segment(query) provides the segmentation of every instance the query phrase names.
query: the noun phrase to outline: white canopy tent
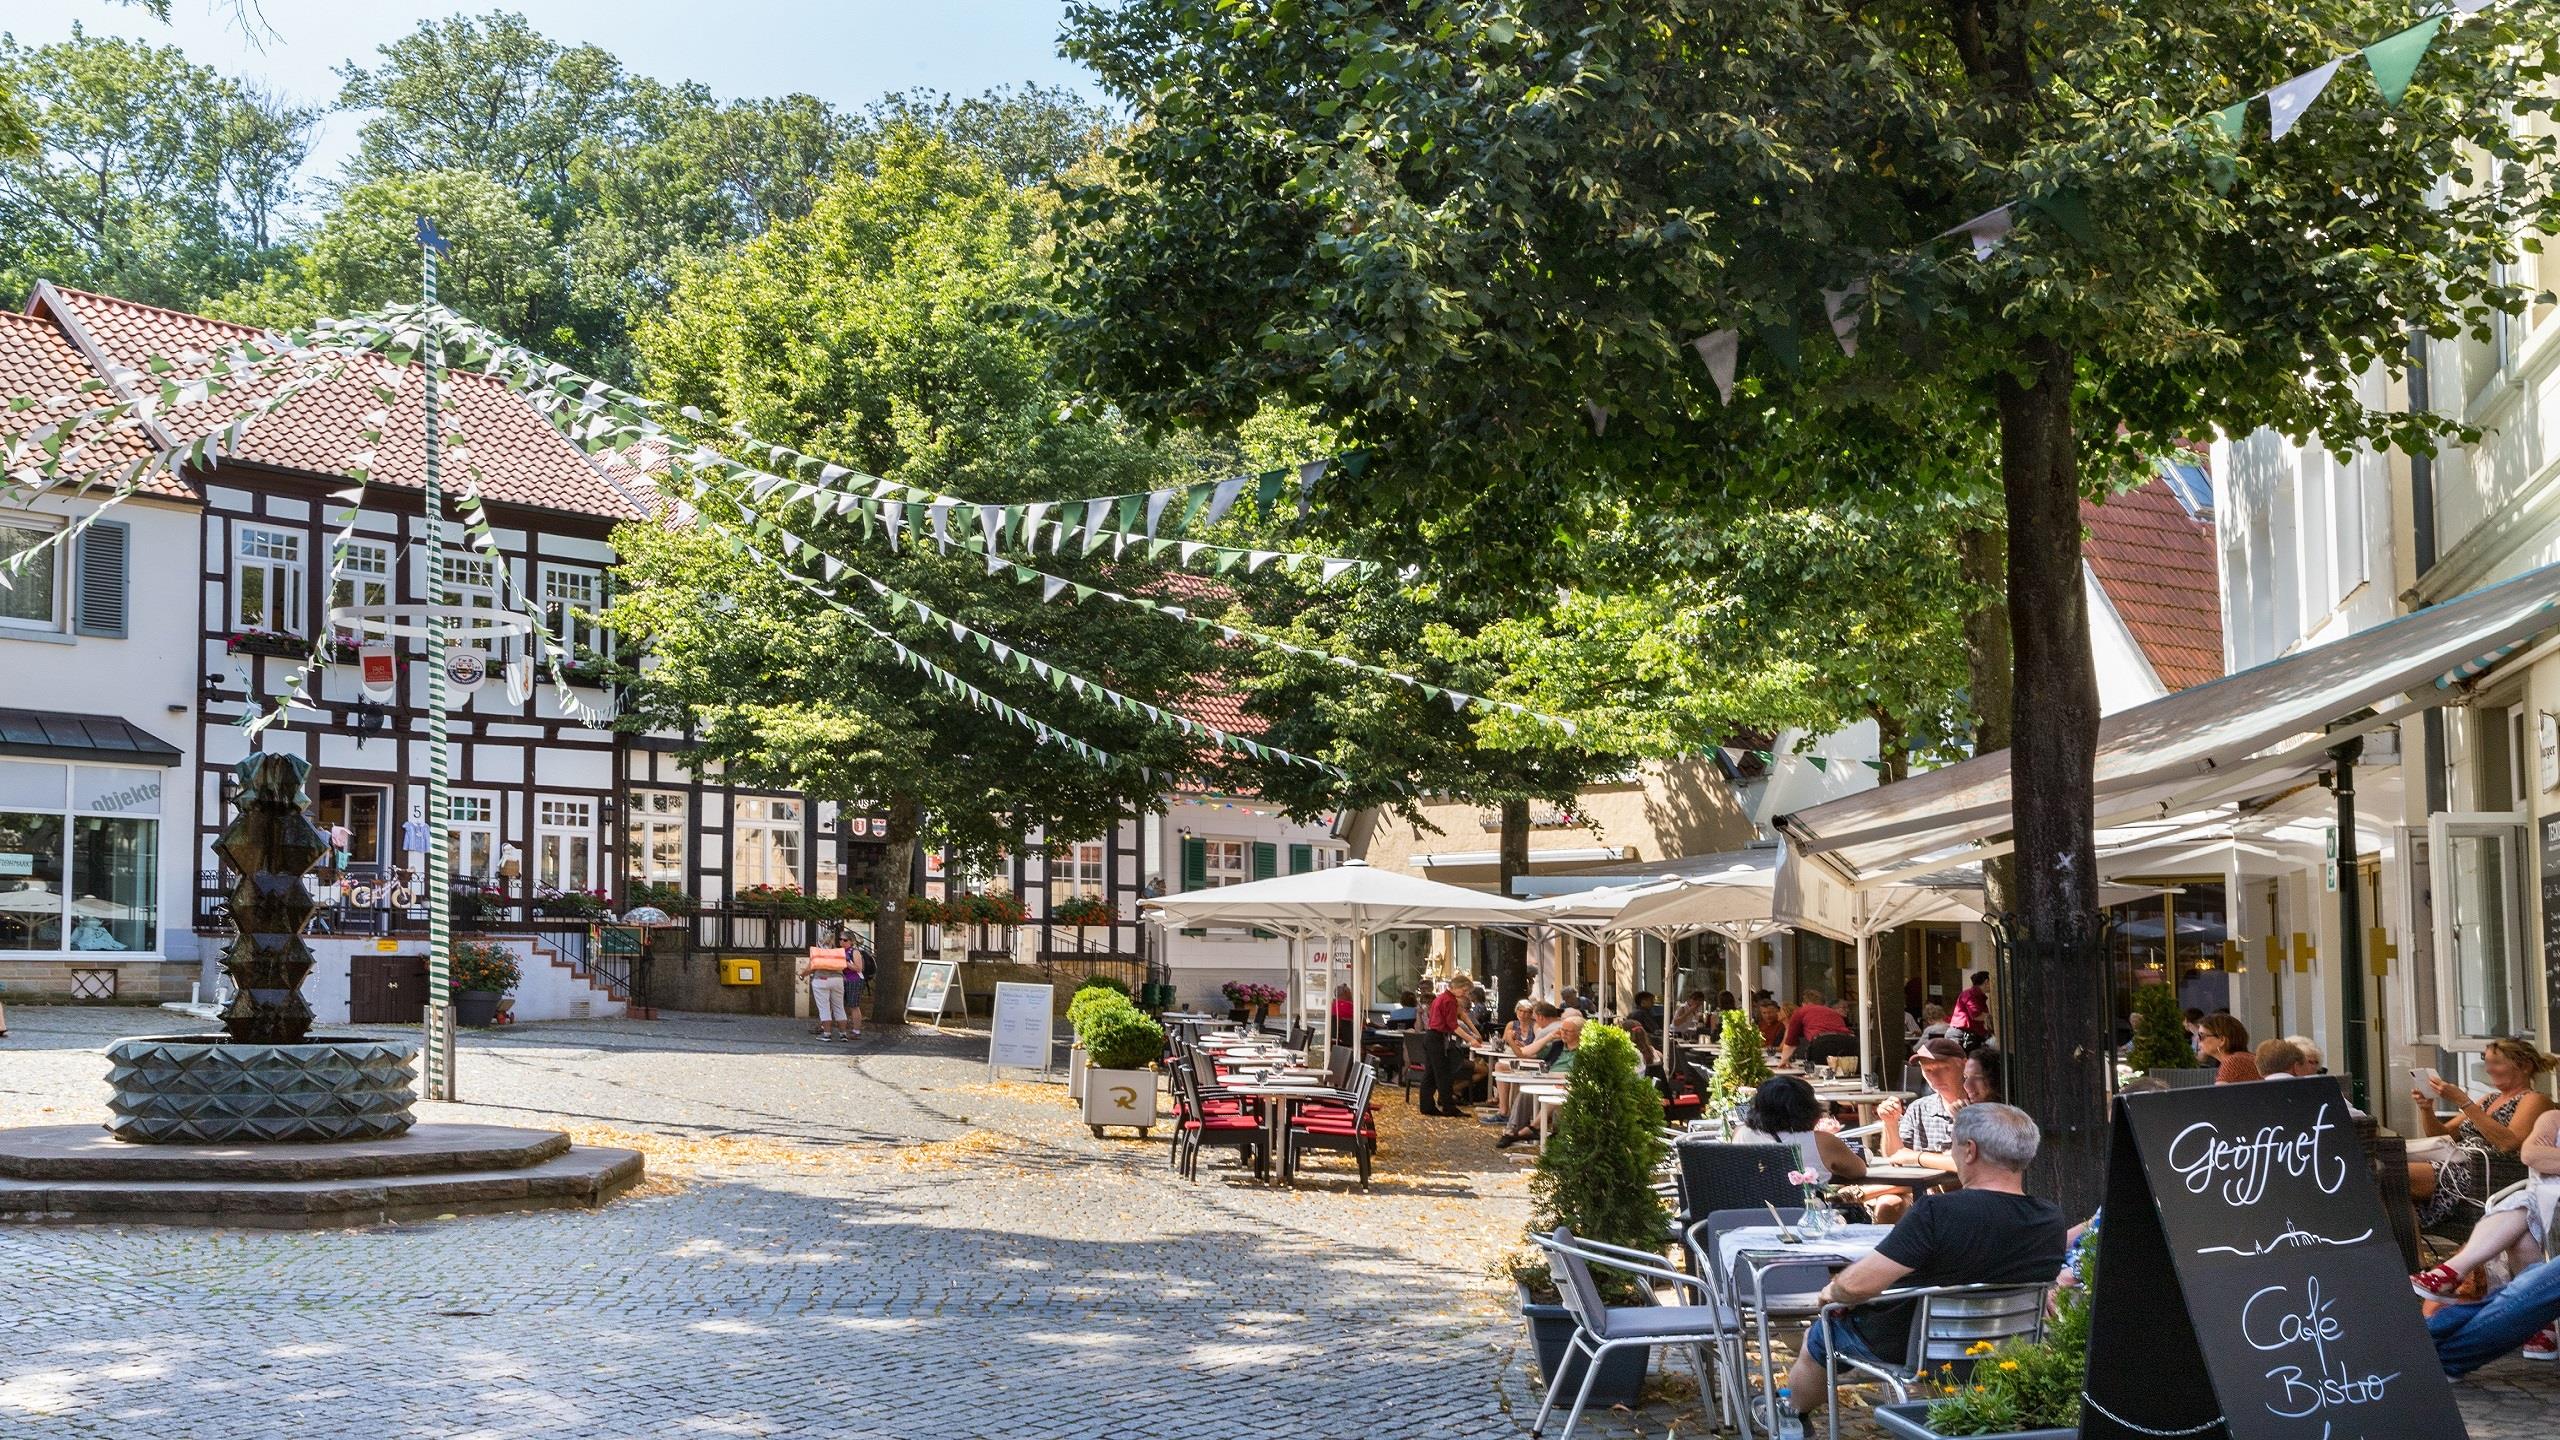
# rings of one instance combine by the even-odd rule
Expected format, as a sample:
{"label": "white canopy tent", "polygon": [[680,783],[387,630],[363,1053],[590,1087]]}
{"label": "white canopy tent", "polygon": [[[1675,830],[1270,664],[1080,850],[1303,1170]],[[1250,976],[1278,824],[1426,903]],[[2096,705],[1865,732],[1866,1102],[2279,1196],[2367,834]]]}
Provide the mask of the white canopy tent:
{"label": "white canopy tent", "polygon": [[1142,901],[1142,912],[1167,927],[1241,926],[1273,931],[1289,940],[1292,1011],[1302,990],[1297,973],[1300,942],[1346,935],[1352,940],[1352,989],[1356,998],[1355,1027],[1365,1024],[1370,977],[1370,941],[1379,932],[1452,926],[1516,926],[1532,922],[1530,907],[1522,902],[1349,861],[1336,867],[1236,885],[1189,891]]}

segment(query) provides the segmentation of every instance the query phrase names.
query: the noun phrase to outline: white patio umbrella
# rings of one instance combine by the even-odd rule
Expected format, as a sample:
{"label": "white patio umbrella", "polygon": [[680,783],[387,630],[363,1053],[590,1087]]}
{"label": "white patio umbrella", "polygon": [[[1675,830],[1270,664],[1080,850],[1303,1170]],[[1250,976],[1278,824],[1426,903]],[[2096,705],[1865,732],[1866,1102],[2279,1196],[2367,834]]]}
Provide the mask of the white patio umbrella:
{"label": "white patio umbrella", "polygon": [[1346,934],[1353,942],[1353,993],[1361,998],[1353,1019],[1358,1026],[1367,1006],[1371,938],[1384,931],[1446,927],[1528,924],[1532,914],[1523,902],[1349,861],[1340,866],[1243,884],[1182,892],[1142,901],[1141,910],[1166,927],[1244,926],[1272,931],[1290,939],[1293,995],[1298,941]]}

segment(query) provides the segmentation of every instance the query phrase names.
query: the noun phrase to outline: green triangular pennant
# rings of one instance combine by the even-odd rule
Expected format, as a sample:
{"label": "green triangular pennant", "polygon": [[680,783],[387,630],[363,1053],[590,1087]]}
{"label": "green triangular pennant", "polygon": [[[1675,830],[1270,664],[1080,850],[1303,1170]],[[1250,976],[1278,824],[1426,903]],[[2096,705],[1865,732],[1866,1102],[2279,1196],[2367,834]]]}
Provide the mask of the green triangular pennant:
{"label": "green triangular pennant", "polygon": [[1798,333],[1792,323],[1778,322],[1765,327],[1760,332],[1761,343],[1771,356],[1785,369],[1792,374],[1800,371],[1801,363]]}
{"label": "green triangular pennant", "polygon": [[2026,206],[2048,218],[2074,241],[2085,246],[2095,244],[2095,230],[2085,195],[2075,190],[2063,189],[2046,196],[2028,199]]}
{"label": "green triangular pennant", "polygon": [[2443,17],[2438,14],[2362,50],[2386,105],[2397,108],[2413,79],[2416,68],[2427,52],[2443,23]]}
{"label": "green triangular pennant", "polygon": [[1140,511],[1147,497],[1142,493],[1131,493],[1119,497],[1115,510],[1114,528],[1123,531],[1130,530],[1136,525]]}
{"label": "green triangular pennant", "polygon": [[1204,482],[1190,487],[1183,510],[1175,528],[1177,532],[1187,531],[1204,511],[1212,496],[1215,486],[1214,482]]}
{"label": "green triangular pennant", "polygon": [[2236,144],[2243,140],[2250,100],[2245,99],[2216,112],[2213,118],[2216,125]]}
{"label": "green triangular pennant", "polygon": [[1285,472],[1271,471],[1258,475],[1256,494],[1258,507],[1266,514],[1270,513],[1276,505],[1285,482]]}

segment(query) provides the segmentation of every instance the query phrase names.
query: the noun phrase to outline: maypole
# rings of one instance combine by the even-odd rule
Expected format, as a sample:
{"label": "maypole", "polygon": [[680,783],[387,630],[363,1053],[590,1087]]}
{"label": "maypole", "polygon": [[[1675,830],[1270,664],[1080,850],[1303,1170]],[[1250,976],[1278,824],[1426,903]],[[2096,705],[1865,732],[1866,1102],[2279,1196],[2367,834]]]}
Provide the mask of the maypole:
{"label": "maypole", "polygon": [[[455,1021],[449,990],[451,943],[451,850],[446,672],[447,622],[442,603],[445,558],[443,502],[440,479],[440,384],[445,361],[440,331],[421,348],[424,367],[424,498],[427,593],[426,646],[428,743],[427,822],[430,831],[424,887],[429,919],[428,996],[422,1082],[425,1099],[455,1101],[454,1068]],[[422,299],[431,315],[438,303],[438,262],[450,248],[429,219],[420,216],[415,225],[422,256]]]}

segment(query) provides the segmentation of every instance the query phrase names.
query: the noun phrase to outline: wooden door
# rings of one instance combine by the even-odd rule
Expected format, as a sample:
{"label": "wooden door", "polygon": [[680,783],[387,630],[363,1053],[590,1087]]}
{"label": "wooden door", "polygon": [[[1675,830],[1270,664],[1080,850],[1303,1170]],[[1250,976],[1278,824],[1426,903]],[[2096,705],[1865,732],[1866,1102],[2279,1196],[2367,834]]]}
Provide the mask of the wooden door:
{"label": "wooden door", "polygon": [[358,954],[352,958],[350,1005],[350,1024],[412,1024],[422,1022],[427,993],[427,961],[424,955]]}

